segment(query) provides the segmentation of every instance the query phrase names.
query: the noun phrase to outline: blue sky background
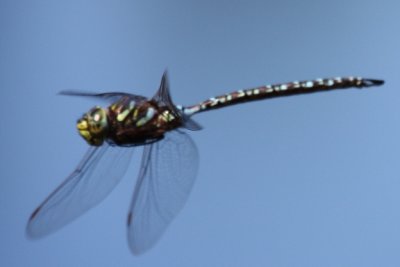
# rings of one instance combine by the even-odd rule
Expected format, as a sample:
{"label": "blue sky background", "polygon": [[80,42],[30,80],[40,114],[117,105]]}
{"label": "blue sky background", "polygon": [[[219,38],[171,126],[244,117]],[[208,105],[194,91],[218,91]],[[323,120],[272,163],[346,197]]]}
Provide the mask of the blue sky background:
{"label": "blue sky background", "polygon": [[[400,36],[399,1],[346,0],[332,1],[155,1],[20,1],[2,0],[0,4],[0,111],[2,124],[0,128],[0,266],[339,266],[400,266],[400,89]],[[191,134],[200,152],[200,166],[196,183],[188,202],[156,247],[138,258],[131,254],[126,241],[126,218],[140,159],[139,148],[124,180],[103,203],[55,234],[38,241],[25,239],[25,228],[28,217],[37,206],[76,166],[88,147],[75,131],[75,120],[96,103],[85,99],[56,96],[61,89],[72,88],[103,92],[120,90],[147,96],[153,96],[165,67],[169,70],[172,95],[176,103],[190,105],[219,94],[268,83],[344,75],[356,75],[387,80],[385,86],[366,90],[350,90],[262,101],[197,115],[196,119],[205,129]]]}

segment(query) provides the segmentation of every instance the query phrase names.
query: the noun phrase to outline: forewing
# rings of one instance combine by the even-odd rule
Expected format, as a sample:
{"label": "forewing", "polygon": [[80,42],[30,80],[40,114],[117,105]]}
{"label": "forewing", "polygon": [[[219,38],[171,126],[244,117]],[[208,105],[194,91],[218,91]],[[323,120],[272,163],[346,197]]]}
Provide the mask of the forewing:
{"label": "forewing", "polygon": [[55,231],[72,221],[89,209],[97,204],[106,197],[120,180],[124,174],[129,164],[133,152],[133,148],[111,146],[105,143],[100,147],[90,147],[78,166],[54,192],[34,211],[29,220],[27,227],[27,235],[32,238],[39,238]]}
{"label": "forewing", "polygon": [[198,156],[197,149],[193,141],[186,133],[177,130],[167,134],[164,139],[158,142],[145,146],[139,176],[135,188],[132,202],[128,218],[128,240],[131,251],[135,254],[143,253],[154,245],[164,232],[169,224],[183,207],[189,195],[195,180],[198,166]]}
{"label": "forewing", "polygon": [[70,89],[68,90],[64,90],[58,93],[61,95],[70,96],[86,97],[93,98],[100,98],[105,100],[108,102],[114,102],[122,98],[123,97],[127,97],[136,101],[141,101],[146,99],[145,97],[137,95],[121,92],[117,92],[97,93],[89,92],[77,90]]}

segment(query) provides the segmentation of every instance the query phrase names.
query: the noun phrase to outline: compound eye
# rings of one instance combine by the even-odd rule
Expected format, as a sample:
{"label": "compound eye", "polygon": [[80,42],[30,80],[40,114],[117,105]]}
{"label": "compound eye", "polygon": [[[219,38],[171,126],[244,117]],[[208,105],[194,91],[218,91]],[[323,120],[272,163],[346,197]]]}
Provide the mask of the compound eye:
{"label": "compound eye", "polygon": [[101,114],[98,112],[97,112],[93,115],[93,119],[95,122],[99,122],[101,119]]}
{"label": "compound eye", "polygon": [[96,106],[97,107],[93,107],[89,112],[89,115],[92,117],[94,117],[95,114],[100,113],[98,112],[102,109],[100,107]]}
{"label": "compound eye", "polygon": [[102,121],[103,119],[103,111],[100,107],[96,107],[94,108],[89,112],[89,116],[93,122],[98,123]]}

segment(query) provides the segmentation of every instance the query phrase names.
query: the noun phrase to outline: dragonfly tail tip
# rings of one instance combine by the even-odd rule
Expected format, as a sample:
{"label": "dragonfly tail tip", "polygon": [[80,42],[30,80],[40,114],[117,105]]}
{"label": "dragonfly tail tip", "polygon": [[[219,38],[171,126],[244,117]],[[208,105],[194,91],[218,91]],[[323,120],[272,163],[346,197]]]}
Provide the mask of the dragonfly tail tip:
{"label": "dragonfly tail tip", "polygon": [[367,87],[374,86],[378,86],[383,85],[385,81],[384,80],[374,79],[363,79],[363,86]]}

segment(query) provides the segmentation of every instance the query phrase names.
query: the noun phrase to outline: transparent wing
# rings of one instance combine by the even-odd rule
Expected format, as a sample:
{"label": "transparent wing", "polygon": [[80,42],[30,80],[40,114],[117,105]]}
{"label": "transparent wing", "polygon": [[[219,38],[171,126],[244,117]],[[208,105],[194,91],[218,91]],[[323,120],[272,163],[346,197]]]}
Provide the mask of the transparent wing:
{"label": "transparent wing", "polygon": [[64,90],[58,93],[61,95],[72,96],[86,97],[95,98],[101,98],[107,101],[112,102],[116,101],[123,97],[127,97],[136,101],[139,101],[147,99],[146,98],[142,96],[127,93],[121,92],[116,92],[98,93],[88,92],[79,90],[67,89],[69,90]]}
{"label": "transparent wing", "polygon": [[182,112],[175,106],[173,102],[170,94],[169,85],[168,75],[167,71],[164,71],[159,88],[155,95],[151,99],[157,102],[159,106],[166,106],[173,112],[175,116],[180,117],[182,121],[182,126],[186,129],[194,131],[201,130],[202,126],[198,123]]}
{"label": "transparent wing", "polygon": [[55,231],[72,221],[89,209],[97,204],[106,197],[120,180],[124,174],[129,164],[133,152],[132,148],[119,147],[110,145],[105,143],[102,147],[90,147],[78,166],[56,190],[34,211],[29,220],[27,227],[27,235],[32,238],[39,238]]}
{"label": "transparent wing", "polygon": [[195,180],[198,166],[198,156],[197,149],[193,141],[186,133],[177,130],[167,134],[164,139],[158,142],[145,146],[139,176],[135,188],[132,202],[128,218],[128,240],[131,251],[135,254],[140,254],[151,248],[158,240],[166,229],[169,224],[183,207],[189,195]]}

